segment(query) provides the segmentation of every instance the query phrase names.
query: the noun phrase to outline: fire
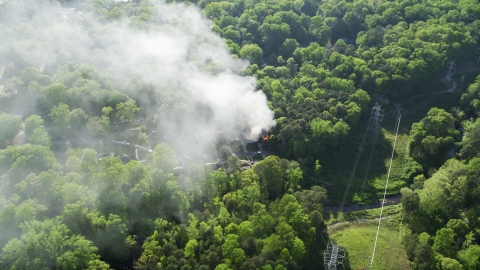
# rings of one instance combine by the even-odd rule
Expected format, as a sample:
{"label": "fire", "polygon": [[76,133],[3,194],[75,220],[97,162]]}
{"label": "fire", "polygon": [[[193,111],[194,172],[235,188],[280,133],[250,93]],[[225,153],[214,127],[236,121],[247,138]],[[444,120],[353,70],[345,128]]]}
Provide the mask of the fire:
{"label": "fire", "polygon": [[262,137],[263,141],[267,141],[269,139],[269,135],[267,133],[266,135]]}

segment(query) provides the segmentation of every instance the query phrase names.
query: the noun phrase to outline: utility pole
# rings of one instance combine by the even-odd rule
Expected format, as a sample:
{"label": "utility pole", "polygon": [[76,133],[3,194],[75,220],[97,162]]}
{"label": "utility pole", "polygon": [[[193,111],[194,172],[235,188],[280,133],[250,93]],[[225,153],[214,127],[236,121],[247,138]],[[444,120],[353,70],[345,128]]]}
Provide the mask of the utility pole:
{"label": "utility pole", "polygon": [[376,132],[378,131],[380,125],[378,124],[383,120],[383,116],[385,116],[379,113],[383,113],[383,110],[381,110],[381,105],[377,104],[376,103],[373,109],[372,110],[373,115],[374,113],[373,124],[373,131]]}
{"label": "utility pole", "polygon": [[447,83],[450,83],[452,79],[451,78],[452,75],[454,71],[456,64],[455,66],[455,61],[450,61],[449,64],[447,73],[446,77]]}

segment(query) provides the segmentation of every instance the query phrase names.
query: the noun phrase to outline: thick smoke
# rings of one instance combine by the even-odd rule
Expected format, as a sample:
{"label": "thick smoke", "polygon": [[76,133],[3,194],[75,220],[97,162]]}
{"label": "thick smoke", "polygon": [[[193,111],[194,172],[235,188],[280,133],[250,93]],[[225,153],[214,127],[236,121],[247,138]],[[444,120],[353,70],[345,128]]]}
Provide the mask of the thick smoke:
{"label": "thick smoke", "polygon": [[[225,41],[212,31],[212,25],[194,5],[157,2],[156,16],[138,21],[138,26],[132,24],[132,19],[116,20],[112,22],[102,22],[92,18],[84,4],[73,8],[61,8],[57,5],[53,8],[44,8],[39,10],[49,10],[48,18],[37,18],[29,13],[29,17],[39,21],[37,29],[24,29],[20,34],[23,39],[21,43],[11,47],[25,62],[48,72],[49,67],[72,61],[77,65],[84,63],[91,63],[100,68],[113,79],[116,89],[134,98],[147,115],[154,116],[160,134],[166,138],[179,137],[192,137],[196,134],[206,140],[210,140],[209,134],[220,131],[242,135],[254,139],[264,130],[269,130],[274,124],[273,113],[268,107],[264,93],[255,89],[255,77],[237,75],[240,71],[248,66],[248,62],[240,60],[230,54]],[[44,42],[33,54],[29,43],[29,39],[36,39]],[[148,29],[138,30],[144,21],[150,22]],[[150,90],[137,89],[138,82],[142,82]],[[5,36],[0,42],[7,42],[9,36]],[[20,20],[17,18],[8,18],[12,20]]]}

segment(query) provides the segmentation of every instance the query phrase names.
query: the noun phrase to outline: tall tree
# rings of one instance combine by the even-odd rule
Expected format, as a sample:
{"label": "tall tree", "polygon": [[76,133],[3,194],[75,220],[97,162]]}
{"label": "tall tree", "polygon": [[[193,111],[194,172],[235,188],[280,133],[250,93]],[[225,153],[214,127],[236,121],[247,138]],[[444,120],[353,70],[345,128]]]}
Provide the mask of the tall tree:
{"label": "tall tree", "polygon": [[68,105],[64,103],[60,103],[52,108],[50,113],[49,116],[51,117],[53,124],[55,134],[62,138],[65,138],[71,135],[71,117],[70,110]]}
{"label": "tall tree", "polygon": [[12,142],[13,138],[17,135],[20,130],[21,126],[21,120],[19,117],[9,114],[0,114],[0,126],[2,127],[0,130],[0,147],[4,147]]}
{"label": "tall tree", "polygon": [[65,225],[53,220],[46,220],[42,222],[38,221],[32,222],[26,231],[19,239],[15,238],[9,241],[3,249],[0,255],[0,267],[4,269],[25,269],[34,268],[38,269],[47,268],[76,269],[87,269],[96,261],[101,257],[95,253],[99,250],[94,246],[91,241],[87,240],[82,236],[74,235],[69,235],[69,231]]}
{"label": "tall tree", "polygon": [[35,114],[32,115],[25,119],[24,124],[24,130],[26,135],[29,136],[30,136],[35,129],[40,127],[44,125],[44,120],[39,116]]}
{"label": "tall tree", "polygon": [[117,113],[116,115],[119,119],[123,119],[132,120],[133,118],[136,114],[139,109],[135,101],[131,100],[129,100],[125,102],[118,103],[116,107]]}

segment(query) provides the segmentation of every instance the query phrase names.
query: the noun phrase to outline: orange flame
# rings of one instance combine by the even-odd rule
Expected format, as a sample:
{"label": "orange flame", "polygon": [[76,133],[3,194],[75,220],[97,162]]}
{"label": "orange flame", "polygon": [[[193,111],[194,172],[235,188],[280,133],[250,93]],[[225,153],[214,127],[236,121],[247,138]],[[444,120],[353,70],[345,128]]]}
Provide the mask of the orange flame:
{"label": "orange flame", "polygon": [[263,135],[263,139],[262,137],[263,141],[267,141],[269,139],[269,135],[267,133],[264,137]]}

